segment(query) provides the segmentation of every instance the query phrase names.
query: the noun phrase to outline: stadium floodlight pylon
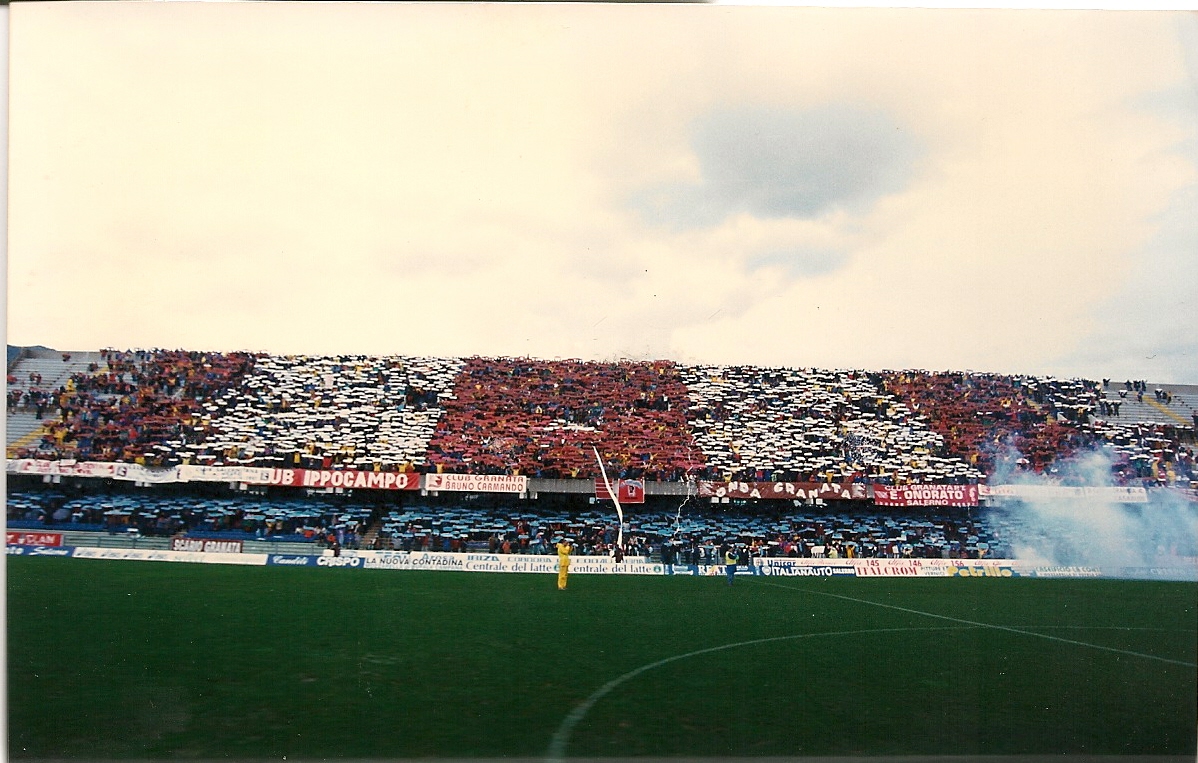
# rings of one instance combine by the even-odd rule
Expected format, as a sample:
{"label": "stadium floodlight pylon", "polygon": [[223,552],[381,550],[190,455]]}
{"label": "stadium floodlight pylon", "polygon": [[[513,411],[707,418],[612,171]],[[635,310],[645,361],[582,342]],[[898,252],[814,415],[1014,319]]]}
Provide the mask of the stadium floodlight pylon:
{"label": "stadium floodlight pylon", "polygon": [[623,534],[625,523],[622,508],[619,502],[617,490],[613,488],[609,480],[601,457],[596,446],[592,448],[597,460],[605,487],[615,506],[619,522],[617,541],[617,546],[623,549]]}

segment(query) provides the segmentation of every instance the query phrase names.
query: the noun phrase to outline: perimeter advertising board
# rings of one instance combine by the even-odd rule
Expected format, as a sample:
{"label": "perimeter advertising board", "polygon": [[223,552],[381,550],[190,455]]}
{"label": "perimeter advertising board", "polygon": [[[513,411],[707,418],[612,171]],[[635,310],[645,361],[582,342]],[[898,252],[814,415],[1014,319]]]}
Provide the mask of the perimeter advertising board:
{"label": "perimeter advertising board", "polygon": [[945,570],[944,560],[908,558],[910,559],[860,559],[852,561],[858,577],[944,577]]}
{"label": "perimeter advertising board", "polygon": [[6,545],[42,546],[60,546],[64,543],[62,533],[29,531],[6,531]]}
{"label": "perimeter advertising board", "polygon": [[[556,574],[559,568],[556,555],[511,555],[480,553],[357,551],[352,553],[361,560],[363,569],[416,570],[445,570],[475,572],[530,573]],[[619,564],[609,557],[576,556],[571,558],[570,574],[624,574],[659,575],[663,573],[663,566],[638,557],[627,557]]]}
{"label": "perimeter advertising board", "polygon": [[300,554],[268,554],[266,562],[268,566],[316,566],[317,556]]}
{"label": "perimeter advertising board", "polygon": [[210,553],[243,553],[243,542],[239,540],[223,540],[177,537],[171,539],[171,551]]}
{"label": "perimeter advertising board", "polygon": [[[173,562],[371,570],[443,570],[477,572],[557,574],[558,560],[554,555],[515,555],[430,552],[351,551],[341,555],[236,553],[214,545],[203,546],[207,550],[190,550],[8,545],[8,555],[29,556],[67,556],[84,559]],[[785,559],[765,558],[738,565],[736,575],[794,577],[907,577],[1004,578],[1014,577],[1093,578],[1114,575],[1119,571],[1091,567],[1034,565],[1013,560],[897,559]],[[644,558],[628,557],[619,564],[609,557],[572,557],[570,572],[576,574],[674,575],[721,576],[727,572],[725,565],[663,565]],[[1150,576],[1140,569],[1134,577],[1158,577],[1162,579],[1196,579],[1192,569],[1152,568]]]}
{"label": "perimeter advertising board", "polygon": [[242,565],[247,566],[261,566],[266,564],[267,554],[200,552],[177,551],[161,549],[111,548],[76,547],[72,554],[73,558],[111,560],[174,562]]}
{"label": "perimeter advertising board", "polygon": [[841,560],[830,562],[824,559],[792,558],[779,559],[771,558],[755,560],[758,574],[770,576],[815,577],[856,576],[856,569],[850,560]]}
{"label": "perimeter advertising board", "polygon": [[6,548],[8,555],[21,556],[42,556],[65,557],[71,556],[75,547],[67,546],[19,546],[13,545]]}

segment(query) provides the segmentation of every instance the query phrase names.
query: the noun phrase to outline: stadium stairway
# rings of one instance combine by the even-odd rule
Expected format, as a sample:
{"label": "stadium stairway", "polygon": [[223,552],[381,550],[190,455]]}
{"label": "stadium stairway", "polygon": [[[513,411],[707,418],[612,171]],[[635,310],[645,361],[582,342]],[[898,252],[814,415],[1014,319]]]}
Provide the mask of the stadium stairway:
{"label": "stadium stairway", "polygon": [[[1112,384],[1110,388],[1102,391],[1104,400],[1120,403],[1120,415],[1107,417],[1100,414],[1097,417],[1116,424],[1151,423],[1193,427],[1192,413],[1198,408],[1198,388],[1191,385],[1149,384],[1142,403],[1137,400],[1134,392],[1129,392],[1125,398],[1120,398],[1116,385]],[[1154,390],[1159,388],[1173,393],[1173,403],[1168,405],[1155,399]]]}
{"label": "stadium stairway", "polygon": [[1162,385],[1162,388],[1173,394],[1173,402],[1166,407],[1173,414],[1180,415],[1187,425],[1193,427],[1195,426],[1194,415],[1198,410],[1198,385]]}
{"label": "stadium stairway", "polygon": [[30,373],[35,372],[42,374],[42,381],[38,388],[45,390],[57,390],[75,373],[87,373],[89,364],[94,363],[104,366],[99,352],[67,352],[71,359],[65,362],[62,358],[64,353],[52,351],[50,353],[40,352],[36,356],[24,358],[18,361],[12,372],[18,381],[12,387],[27,389],[31,386],[28,379]]}
{"label": "stadium stairway", "polygon": [[23,411],[10,411],[7,416],[5,433],[6,445],[6,451],[9,457],[13,457],[13,453],[19,448],[25,447],[37,442],[42,434],[45,419],[38,420],[33,412]]}
{"label": "stadium stairway", "polygon": [[376,518],[368,529],[363,535],[361,542],[361,548],[366,549],[371,549],[383,526],[383,520],[380,518]]}
{"label": "stadium stairway", "polygon": [[1180,414],[1172,410],[1163,403],[1155,400],[1149,400],[1146,398],[1144,402],[1160,411],[1167,417],[1173,420],[1169,423],[1175,423],[1188,426],[1193,424],[1189,421]]}
{"label": "stadium stairway", "polygon": [[[61,351],[37,351],[34,356],[20,359],[11,371],[17,382],[6,387],[10,389],[28,390],[34,387],[43,390],[56,390],[65,384],[72,375],[79,373],[87,373],[89,364],[93,362],[104,366],[99,352],[69,352],[70,360],[64,362]],[[10,455],[17,448],[23,447],[37,441],[45,420],[54,418],[57,414],[57,408],[47,409],[42,421],[37,420],[33,411],[22,409],[7,411],[5,432],[6,452]],[[30,373],[40,373],[43,381],[38,385],[30,385],[29,378]]]}

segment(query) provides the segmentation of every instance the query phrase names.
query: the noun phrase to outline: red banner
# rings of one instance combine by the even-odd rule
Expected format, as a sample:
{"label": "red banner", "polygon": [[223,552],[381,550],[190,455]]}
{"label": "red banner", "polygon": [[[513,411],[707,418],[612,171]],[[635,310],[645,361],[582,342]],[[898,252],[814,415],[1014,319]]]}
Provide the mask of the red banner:
{"label": "red banner", "polygon": [[737,482],[723,483],[700,481],[698,485],[698,497],[726,497],[740,499],[770,499],[803,500],[817,498],[824,500],[863,500],[867,498],[867,488],[865,484],[857,483],[807,483],[785,482]]}
{"label": "red banner", "polygon": [[[643,480],[628,480],[622,479],[617,481],[617,491],[619,504],[643,504],[645,500],[645,488]],[[595,478],[595,496],[601,500],[610,500],[611,496],[602,478]]]}
{"label": "red banner", "polygon": [[618,494],[621,504],[643,504],[645,500],[645,486],[643,480],[620,480],[617,489]]}
{"label": "red banner", "polygon": [[63,541],[63,535],[59,533],[33,532],[6,532],[6,545],[52,546],[61,546]]}
{"label": "red banner", "polygon": [[346,470],[336,470],[270,469],[265,484],[272,485],[317,488],[329,488],[403,490],[415,490],[419,488],[420,474],[408,472],[381,472]]}
{"label": "red banner", "polygon": [[171,543],[171,551],[180,551],[214,553],[242,553],[243,547],[242,540],[223,540],[174,537]]}
{"label": "red banner", "polygon": [[947,506],[962,507],[977,506],[979,493],[977,485],[913,485],[901,487],[892,487],[874,486],[874,503],[880,506]]}

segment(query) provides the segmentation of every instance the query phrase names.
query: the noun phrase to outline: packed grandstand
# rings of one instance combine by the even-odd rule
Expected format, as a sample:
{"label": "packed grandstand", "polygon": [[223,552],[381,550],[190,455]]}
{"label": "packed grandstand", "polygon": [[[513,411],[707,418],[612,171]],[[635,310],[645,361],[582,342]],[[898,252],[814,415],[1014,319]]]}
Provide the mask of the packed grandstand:
{"label": "packed grandstand", "polygon": [[610,512],[596,508],[607,496],[596,450],[625,502],[639,506],[627,529],[627,552],[700,561],[733,541],[761,556],[973,556],[1004,554],[1013,514],[979,516],[954,510],[1022,496],[1021,489],[1089,490],[1095,483],[1092,460],[1072,459],[1078,453],[1101,454],[1101,484],[1135,502],[1148,491],[1169,490],[1193,500],[1198,389],[1175,385],[962,372],[834,370],[680,364],[672,362],[370,356],[291,356],[170,350],[75,352],[10,348],[8,368],[8,520],[10,528],[205,536],[380,549],[546,554],[555,538],[575,537],[582,553],[610,554],[616,527]]}

